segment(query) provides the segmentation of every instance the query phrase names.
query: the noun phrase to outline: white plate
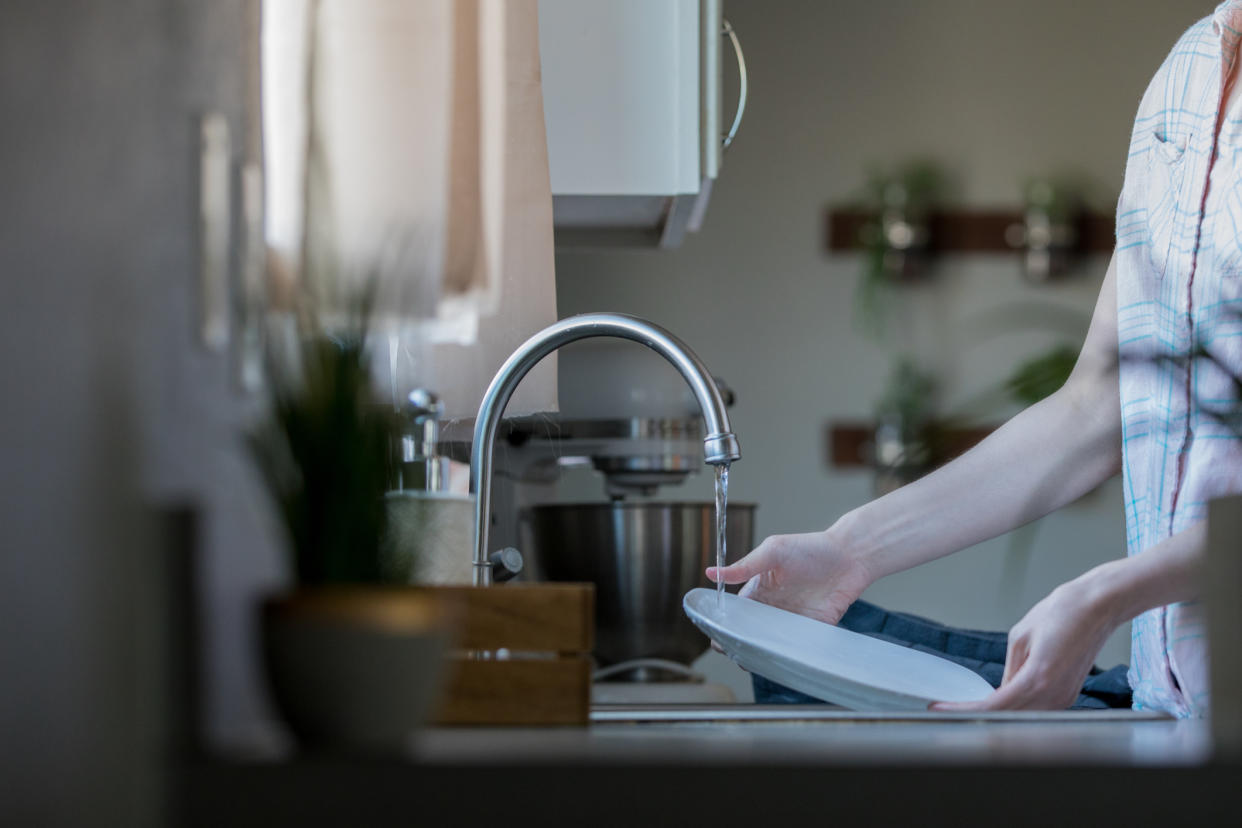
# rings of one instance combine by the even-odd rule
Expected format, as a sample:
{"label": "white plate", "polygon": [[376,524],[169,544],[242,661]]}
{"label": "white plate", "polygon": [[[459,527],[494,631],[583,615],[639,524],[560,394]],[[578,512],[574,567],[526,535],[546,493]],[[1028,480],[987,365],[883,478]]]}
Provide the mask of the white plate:
{"label": "white plate", "polygon": [[697,588],[687,593],[682,604],[689,618],[743,668],[822,700],[856,710],[925,710],[932,701],[964,702],[982,700],[994,690],[981,676],[962,666],[942,658],[840,628],[775,607],[726,593],[719,608],[715,589]]}

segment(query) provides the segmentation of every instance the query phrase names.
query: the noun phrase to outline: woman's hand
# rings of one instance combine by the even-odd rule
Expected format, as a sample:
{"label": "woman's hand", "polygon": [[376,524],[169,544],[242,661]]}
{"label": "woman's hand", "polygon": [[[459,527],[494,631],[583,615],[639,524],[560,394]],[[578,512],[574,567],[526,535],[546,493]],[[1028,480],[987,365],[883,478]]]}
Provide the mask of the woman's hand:
{"label": "woman's hand", "polygon": [[982,702],[964,703],[933,703],[931,710],[952,712],[1012,709],[1066,709],[1075,701],[1098,653],[1119,622],[1116,609],[1089,577],[1084,576],[1059,587],[1033,607],[1010,631],[1004,672],[1001,687]]}
{"label": "woman's hand", "polygon": [[[874,580],[861,560],[833,543],[828,532],[770,536],[744,558],[720,570],[724,583],[731,584],[746,582],[739,595],[833,624],[837,623],[848,608]],[[711,581],[719,580],[716,566],[705,571]]]}

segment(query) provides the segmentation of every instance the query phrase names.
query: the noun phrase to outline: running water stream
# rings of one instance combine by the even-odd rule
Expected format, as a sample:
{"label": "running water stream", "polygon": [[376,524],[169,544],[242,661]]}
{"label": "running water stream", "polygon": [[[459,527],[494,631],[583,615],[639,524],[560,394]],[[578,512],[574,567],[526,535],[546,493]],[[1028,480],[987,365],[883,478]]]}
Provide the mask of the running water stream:
{"label": "running water stream", "polygon": [[726,564],[727,558],[726,527],[729,466],[728,462],[716,465],[715,499],[716,503],[717,533],[716,555],[717,577],[716,585],[717,599],[717,607],[721,608],[723,604],[723,596],[725,584],[720,572]]}

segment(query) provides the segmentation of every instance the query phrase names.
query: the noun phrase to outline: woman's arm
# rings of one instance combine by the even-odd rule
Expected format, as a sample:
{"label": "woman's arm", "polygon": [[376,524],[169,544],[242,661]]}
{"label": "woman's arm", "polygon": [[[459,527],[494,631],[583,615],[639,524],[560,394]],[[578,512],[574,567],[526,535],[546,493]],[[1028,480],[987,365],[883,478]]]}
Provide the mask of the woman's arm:
{"label": "woman's arm", "polygon": [[[848,513],[824,532],[770,537],[748,555],[721,572],[727,583],[750,582],[741,594],[834,623],[864,588],[879,578],[943,556],[1034,520],[1077,498],[1116,473],[1120,466],[1120,418],[1118,385],[1115,260],[1107,270],[1084,346],[1068,382],[1052,396],[1020,413],[966,454],[919,480]],[[708,568],[708,578],[716,579],[716,568]]]}
{"label": "woman's arm", "polygon": [[1206,524],[1201,522],[1132,557],[1110,561],[1061,586],[1033,607],[1010,631],[1002,687],[982,702],[966,704],[936,703],[932,709],[950,711],[1009,709],[1063,709],[1074,702],[1100,648],[1116,627],[1150,608],[1199,598],[1206,543]]}
{"label": "woman's arm", "polygon": [[1085,494],[1119,471],[1121,455],[1121,429],[1117,367],[1115,264],[1109,263],[1088,334],[1072,374],[1062,388],[1044,400],[1024,410],[966,454],[917,481],[845,515],[829,532],[864,556],[875,579],[945,555],[1003,533],[1045,515]]}

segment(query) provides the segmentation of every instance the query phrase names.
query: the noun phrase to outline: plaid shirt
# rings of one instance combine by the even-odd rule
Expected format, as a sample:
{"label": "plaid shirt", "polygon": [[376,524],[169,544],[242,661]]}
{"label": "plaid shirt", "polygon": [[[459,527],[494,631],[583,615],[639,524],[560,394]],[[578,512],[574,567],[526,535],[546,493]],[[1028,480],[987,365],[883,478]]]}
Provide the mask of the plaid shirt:
{"label": "plaid shirt", "polygon": [[[1136,118],[1117,217],[1117,276],[1124,489],[1128,552],[1135,555],[1205,518],[1209,498],[1242,491],[1242,442],[1217,413],[1237,403],[1231,373],[1242,373],[1242,98],[1234,92],[1235,64],[1242,25],[1242,0],[1228,0],[1184,34],[1156,74],[1144,96]],[[1182,717],[1203,715],[1209,698],[1203,605],[1192,601],[1148,611],[1133,621],[1130,678],[1136,708],[1163,710]]]}

